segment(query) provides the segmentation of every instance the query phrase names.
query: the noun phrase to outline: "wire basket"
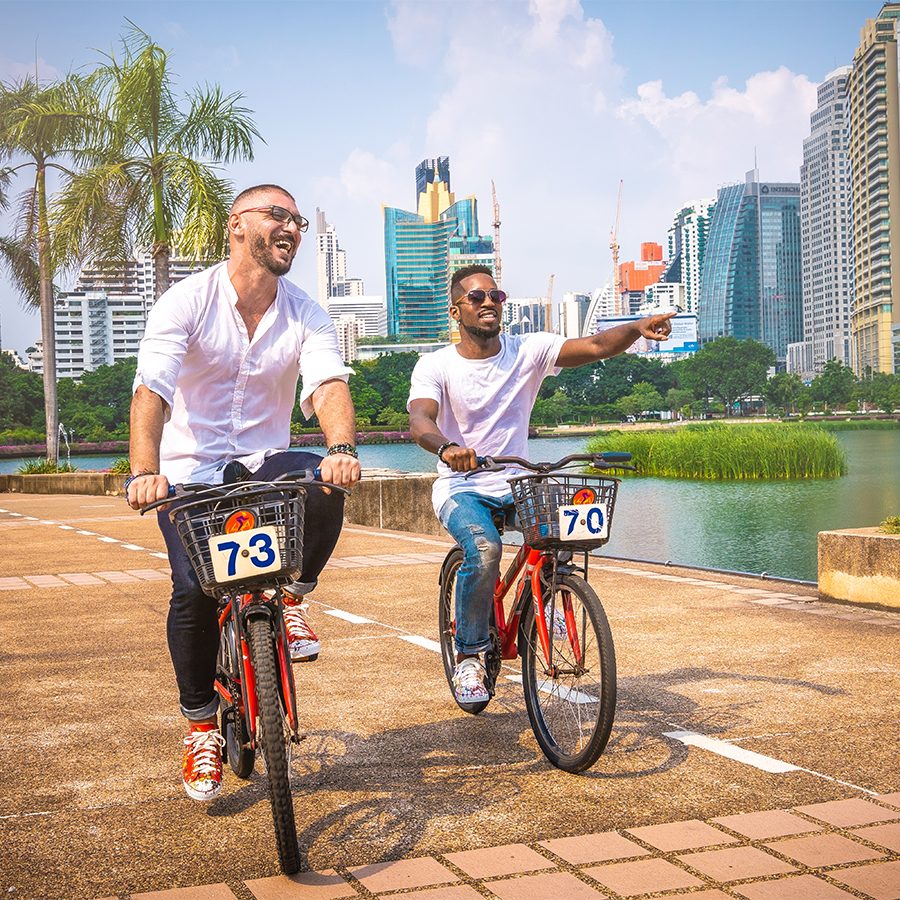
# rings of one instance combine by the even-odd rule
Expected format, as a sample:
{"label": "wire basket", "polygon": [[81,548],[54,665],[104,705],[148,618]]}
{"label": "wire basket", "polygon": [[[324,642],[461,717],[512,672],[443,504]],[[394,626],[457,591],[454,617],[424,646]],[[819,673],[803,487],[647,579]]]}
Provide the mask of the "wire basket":
{"label": "wire basket", "polygon": [[225,526],[234,517],[249,513],[253,519],[253,528],[274,527],[279,541],[280,569],[240,580],[240,586],[281,586],[297,579],[301,570],[304,529],[305,487],[294,484],[280,486],[247,484],[230,487],[227,492],[182,504],[170,511],[170,518],[187,553],[202,589],[206,594],[216,597],[233,591],[236,581],[221,582],[216,580],[209,543],[210,538],[241,529]]}
{"label": "wire basket", "polygon": [[[576,550],[588,550],[604,545],[609,539],[613,511],[619,482],[619,478],[586,475],[575,473],[551,473],[517,476],[509,480],[518,519],[527,544],[537,550],[560,548]],[[559,508],[584,506],[586,511],[598,504],[605,506],[605,516],[594,513],[594,520],[606,518],[602,536],[581,538],[573,540],[561,538]]]}

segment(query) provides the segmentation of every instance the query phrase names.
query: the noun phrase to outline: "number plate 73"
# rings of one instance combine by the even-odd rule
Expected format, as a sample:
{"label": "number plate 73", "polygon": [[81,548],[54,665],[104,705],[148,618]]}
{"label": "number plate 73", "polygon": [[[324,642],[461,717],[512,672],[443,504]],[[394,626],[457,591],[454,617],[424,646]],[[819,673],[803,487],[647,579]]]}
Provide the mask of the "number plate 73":
{"label": "number plate 73", "polygon": [[281,569],[281,558],[277,530],[273,527],[269,526],[210,537],[208,544],[216,581],[220,583],[245,579]]}
{"label": "number plate 73", "polygon": [[609,535],[609,528],[607,504],[603,503],[591,504],[569,505],[558,507],[560,539],[564,541],[577,541],[607,539]]}

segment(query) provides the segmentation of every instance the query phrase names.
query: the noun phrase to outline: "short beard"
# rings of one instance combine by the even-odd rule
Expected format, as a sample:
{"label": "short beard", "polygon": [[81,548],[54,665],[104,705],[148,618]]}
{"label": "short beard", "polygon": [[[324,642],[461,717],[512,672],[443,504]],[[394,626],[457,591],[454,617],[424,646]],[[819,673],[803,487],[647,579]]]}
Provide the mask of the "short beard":
{"label": "short beard", "polygon": [[284,264],[275,261],[270,248],[263,237],[259,234],[255,234],[250,242],[250,250],[252,258],[259,264],[269,271],[272,275],[281,276],[287,274],[291,268],[292,260]]}
{"label": "short beard", "polygon": [[463,327],[469,335],[477,339],[485,340],[493,338],[499,335],[501,330],[501,326],[498,320],[493,326],[486,327],[464,324]]}

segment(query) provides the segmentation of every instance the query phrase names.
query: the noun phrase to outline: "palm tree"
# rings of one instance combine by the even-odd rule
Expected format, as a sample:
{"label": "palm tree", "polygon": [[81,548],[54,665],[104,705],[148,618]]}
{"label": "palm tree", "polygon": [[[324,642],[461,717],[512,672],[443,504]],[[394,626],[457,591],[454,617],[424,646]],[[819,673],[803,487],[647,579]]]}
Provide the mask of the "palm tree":
{"label": "palm tree", "polygon": [[43,377],[46,424],[47,461],[55,465],[58,458],[58,423],[54,320],[54,276],[68,260],[56,244],[48,211],[47,175],[55,171],[66,177],[72,173],[60,161],[71,157],[74,151],[85,146],[94,112],[90,93],[83,79],[71,76],[58,83],[45,86],[29,76],[18,82],[0,84],[0,162],[5,163],[0,169],[0,209],[9,205],[9,189],[17,173],[33,170],[33,181],[18,199],[18,219],[15,236],[0,239],[0,260],[21,292],[25,302],[40,308],[43,351]]}
{"label": "palm tree", "polygon": [[54,215],[65,236],[64,250],[81,259],[119,261],[135,250],[150,248],[154,261],[154,295],[156,299],[169,287],[169,261],[175,244],[182,255],[198,260],[224,259],[227,248],[227,217],[232,196],[231,183],[216,174],[215,164],[253,158],[253,139],[260,136],[247,109],[238,105],[243,94],[224,95],[218,86],[192,89],[180,101],[174,96],[167,52],[131,23],[132,29],[123,40],[122,59],[112,56],[90,77],[104,99],[105,113],[97,128],[104,150],[83,155],[84,168],[70,179],[58,199]]}

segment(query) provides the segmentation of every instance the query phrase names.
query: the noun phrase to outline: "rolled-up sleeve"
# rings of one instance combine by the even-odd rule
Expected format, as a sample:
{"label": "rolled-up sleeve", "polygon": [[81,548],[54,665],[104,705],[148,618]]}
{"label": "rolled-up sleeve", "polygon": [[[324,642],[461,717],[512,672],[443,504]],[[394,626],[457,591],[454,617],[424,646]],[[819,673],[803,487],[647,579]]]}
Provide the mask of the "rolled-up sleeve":
{"label": "rolled-up sleeve", "polygon": [[302,381],[300,405],[303,414],[308,420],[315,413],[311,398],[316,389],[329,380],[340,379],[347,382],[354,370],[344,364],[339,349],[336,331],[333,323],[325,311],[310,301],[306,310],[307,316],[300,349],[300,373]]}
{"label": "rolled-up sleeve", "polygon": [[192,305],[177,290],[170,290],[163,295],[150,310],[144,335],[139,347],[137,370],[133,385],[133,393],[141,384],[160,396],[166,403],[170,412],[173,405],[176,382],[193,328],[191,324]]}

